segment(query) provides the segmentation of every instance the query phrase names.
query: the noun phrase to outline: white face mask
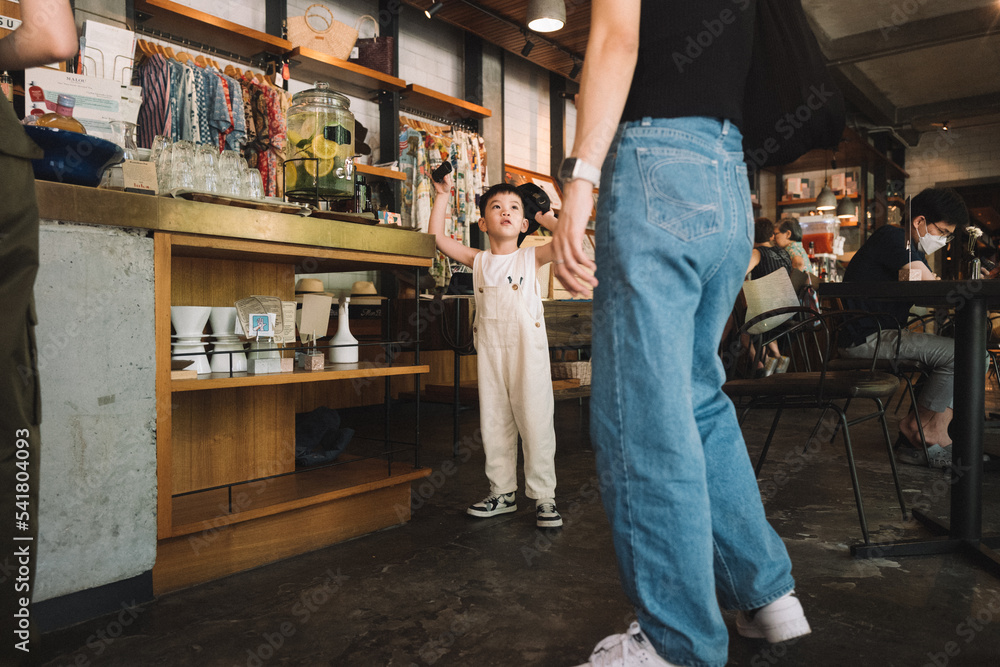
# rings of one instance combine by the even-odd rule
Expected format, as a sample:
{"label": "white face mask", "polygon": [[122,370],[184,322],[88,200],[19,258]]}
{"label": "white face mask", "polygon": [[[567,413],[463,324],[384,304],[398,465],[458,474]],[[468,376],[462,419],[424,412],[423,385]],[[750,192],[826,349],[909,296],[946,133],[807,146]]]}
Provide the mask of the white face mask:
{"label": "white face mask", "polygon": [[932,235],[928,232],[923,236],[918,238],[918,246],[926,255],[930,255],[944,247],[948,244],[948,239],[944,236],[938,236]]}

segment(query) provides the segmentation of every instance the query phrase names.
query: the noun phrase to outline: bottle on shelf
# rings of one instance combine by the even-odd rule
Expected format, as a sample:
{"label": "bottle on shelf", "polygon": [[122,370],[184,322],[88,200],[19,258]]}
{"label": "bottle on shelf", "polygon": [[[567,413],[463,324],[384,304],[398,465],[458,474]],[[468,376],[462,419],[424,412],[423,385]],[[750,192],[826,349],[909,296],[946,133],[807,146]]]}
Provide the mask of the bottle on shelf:
{"label": "bottle on shelf", "polygon": [[0,75],[0,89],[2,89],[3,95],[9,102],[13,103],[14,93],[14,83],[13,79],[7,71],[3,71],[2,75]]}

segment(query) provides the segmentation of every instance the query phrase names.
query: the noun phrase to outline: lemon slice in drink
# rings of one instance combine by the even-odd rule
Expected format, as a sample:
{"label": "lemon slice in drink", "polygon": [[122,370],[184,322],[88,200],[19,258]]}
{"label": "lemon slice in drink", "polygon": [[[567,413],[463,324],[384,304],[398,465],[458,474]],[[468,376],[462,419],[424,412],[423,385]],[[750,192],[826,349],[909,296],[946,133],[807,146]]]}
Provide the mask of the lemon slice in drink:
{"label": "lemon slice in drink", "polygon": [[286,191],[292,190],[295,188],[298,177],[296,166],[294,162],[286,162],[284,165],[284,176],[285,182],[284,187]]}
{"label": "lemon slice in drink", "polygon": [[324,135],[321,133],[312,138],[312,151],[314,156],[322,160],[334,158],[337,154],[338,144],[332,141],[327,140]]}
{"label": "lemon slice in drink", "polygon": [[287,129],[287,133],[288,141],[290,146],[296,146],[304,139],[311,137],[315,131],[316,123],[316,117],[309,115],[303,115],[300,123],[296,122],[290,123]]}
{"label": "lemon slice in drink", "polygon": [[303,164],[307,173],[314,177],[322,177],[328,175],[334,168],[335,160],[331,158],[329,159],[320,159],[318,163],[318,169],[315,161],[308,159],[302,161]]}

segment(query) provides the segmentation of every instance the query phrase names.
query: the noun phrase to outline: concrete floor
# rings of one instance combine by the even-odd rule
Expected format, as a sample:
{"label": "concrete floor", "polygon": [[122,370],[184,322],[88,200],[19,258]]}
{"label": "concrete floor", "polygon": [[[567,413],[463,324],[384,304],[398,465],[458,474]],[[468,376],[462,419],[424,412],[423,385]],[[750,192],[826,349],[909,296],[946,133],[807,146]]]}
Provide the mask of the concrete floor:
{"label": "concrete floor", "polygon": [[[424,403],[422,413],[423,462],[437,471],[419,490],[411,523],[169,595],[141,607],[121,634],[116,614],[45,635],[42,652],[47,665],[348,666],[568,666],[585,662],[594,644],[608,634],[624,631],[633,616],[619,586],[607,519],[597,496],[593,456],[589,445],[586,406],[572,401],[557,404],[559,500],[566,524],[563,530],[539,531],[534,526],[533,505],[523,500],[517,513],[486,520],[465,516],[465,507],[488,491],[478,449],[454,470],[451,466],[451,411],[450,406]],[[803,458],[787,455],[803,442],[819,413],[788,413],[760,480],[768,514],[791,554],[799,592],[814,634],[778,648],[738,637],[730,613],[730,665],[825,665],[932,666],[1000,664],[1000,581],[959,555],[854,561],[847,548],[861,536],[840,439]],[[916,522],[900,520],[878,427],[870,422],[851,429],[874,541],[929,535]],[[948,512],[947,479],[942,471],[900,466],[907,501],[918,499],[944,518]],[[984,534],[1000,533],[1000,472],[986,474]],[[744,428],[751,452],[755,454],[768,429],[770,413],[752,413]],[[471,408],[461,414],[462,433],[471,437],[478,424],[478,412]]]}

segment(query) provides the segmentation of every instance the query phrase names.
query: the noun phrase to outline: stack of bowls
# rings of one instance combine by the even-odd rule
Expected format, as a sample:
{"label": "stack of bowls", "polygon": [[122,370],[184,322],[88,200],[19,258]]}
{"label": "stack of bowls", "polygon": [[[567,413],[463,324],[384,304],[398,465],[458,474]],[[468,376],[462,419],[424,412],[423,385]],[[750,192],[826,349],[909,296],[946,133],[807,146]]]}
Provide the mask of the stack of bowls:
{"label": "stack of bowls", "polygon": [[194,361],[194,369],[199,374],[207,374],[212,372],[202,337],[203,331],[211,313],[211,307],[195,306],[171,306],[171,320],[175,333],[173,337],[172,359]]}
{"label": "stack of bowls", "polygon": [[211,371],[216,373],[245,372],[247,368],[247,359],[244,349],[244,345],[239,336],[235,334],[237,312],[235,307],[212,307],[209,319],[212,331],[211,337],[214,341],[211,360]]}

